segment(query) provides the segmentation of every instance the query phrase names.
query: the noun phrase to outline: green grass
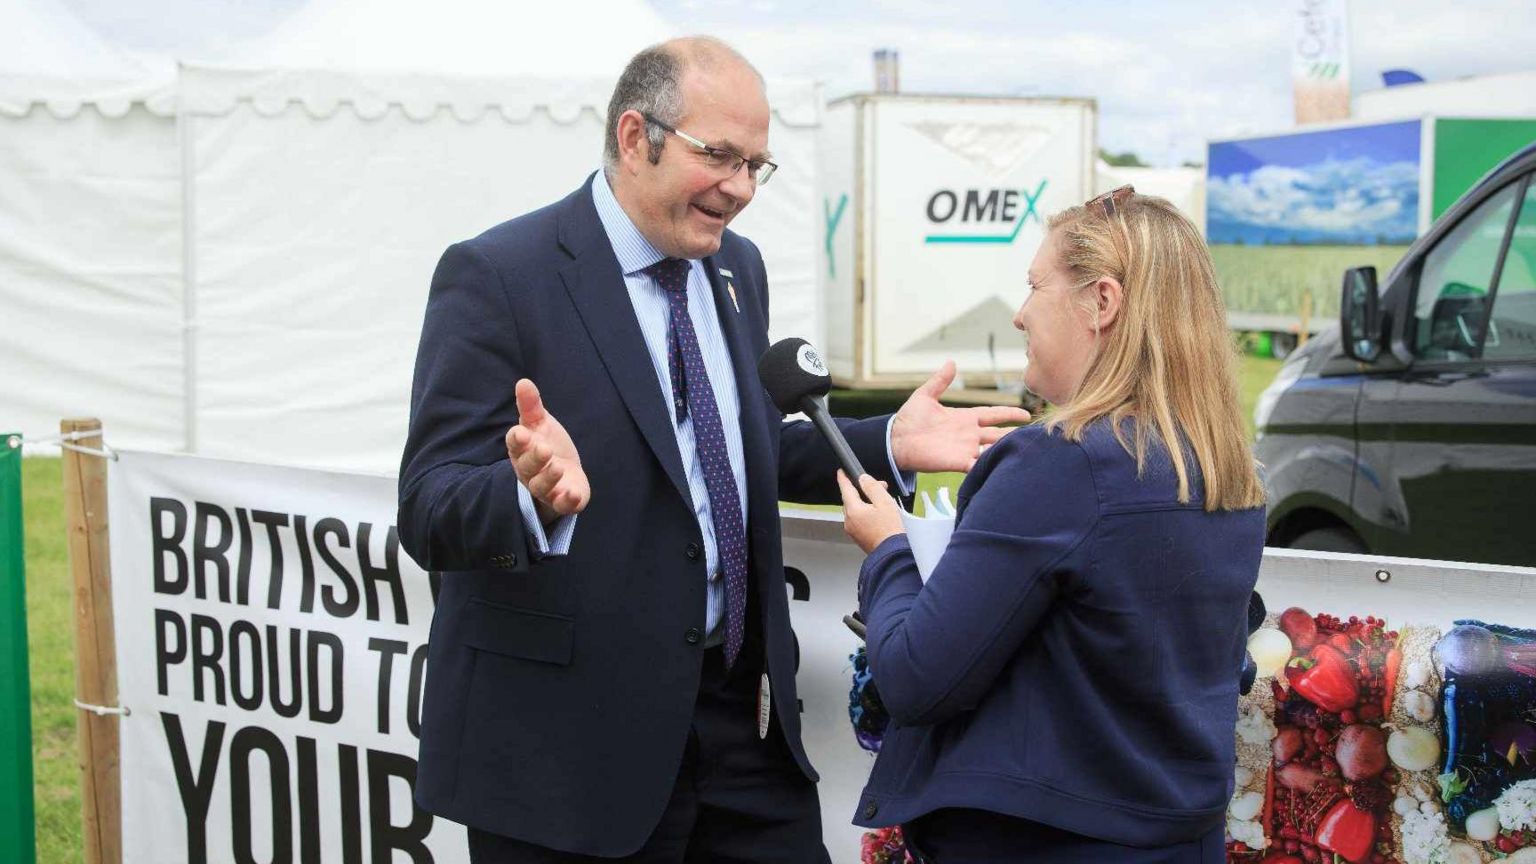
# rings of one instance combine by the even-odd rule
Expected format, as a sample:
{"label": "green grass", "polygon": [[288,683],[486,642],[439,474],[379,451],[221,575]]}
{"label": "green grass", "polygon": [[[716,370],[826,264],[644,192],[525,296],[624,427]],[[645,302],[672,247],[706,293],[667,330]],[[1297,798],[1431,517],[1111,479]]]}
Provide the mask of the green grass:
{"label": "green grass", "polygon": [[1240,359],[1238,374],[1239,396],[1242,415],[1250,444],[1254,441],[1255,431],[1253,417],[1259,394],[1266,388],[1276,375],[1283,361],[1271,358],[1246,355]]}
{"label": "green grass", "polygon": [[55,458],[30,458],[23,460],[23,497],[29,663],[33,744],[37,861],[49,864],[69,864],[82,861],[81,807],[76,749],[74,658],[73,584],[69,568],[62,481],[62,460]]}
{"label": "green grass", "polygon": [[1371,265],[1378,267],[1378,279],[1383,283],[1390,269],[1405,253],[1407,246],[1249,246],[1221,244],[1210,246],[1211,256],[1229,311],[1294,315],[1300,314],[1302,295],[1311,294],[1310,314],[1314,318],[1335,318],[1337,314],[1343,272],[1349,267]]}
{"label": "green grass", "polygon": [[[81,861],[81,815],[75,732],[72,579],[69,570],[60,459],[31,457],[23,462],[23,481],[27,582],[27,605],[32,696],[32,717],[38,862],[49,864],[74,864]],[[1242,410],[1251,437],[1253,408],[1259,393],[1273,378],[1281,361],[1244,355],[1239,370]],[[919,475],[919,489],[935,493],[940,486],[949,486],[952,498],[964,476],[957,473]],[[835,511],[835,505],[814,508]]]}

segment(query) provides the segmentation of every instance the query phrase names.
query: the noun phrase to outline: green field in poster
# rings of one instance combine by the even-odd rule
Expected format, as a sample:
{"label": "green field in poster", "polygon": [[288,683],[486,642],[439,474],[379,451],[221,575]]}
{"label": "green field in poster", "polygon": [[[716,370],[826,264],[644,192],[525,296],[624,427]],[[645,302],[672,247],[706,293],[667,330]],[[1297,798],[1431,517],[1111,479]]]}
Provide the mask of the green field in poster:
{"label": "green field in poster", "polygon": [[1310,314],[1313,318],[1337,316],[1342,274],[1348,267],[1374,265],[1378,270],[1378,278],[1384,285],[1387,274],[1408,249],[1407,245],[1262,245],[1215,244],[1210,248],[1218,279],[1229,311],[1267,314],[1300,315],[1303,295],[1311,294]]}

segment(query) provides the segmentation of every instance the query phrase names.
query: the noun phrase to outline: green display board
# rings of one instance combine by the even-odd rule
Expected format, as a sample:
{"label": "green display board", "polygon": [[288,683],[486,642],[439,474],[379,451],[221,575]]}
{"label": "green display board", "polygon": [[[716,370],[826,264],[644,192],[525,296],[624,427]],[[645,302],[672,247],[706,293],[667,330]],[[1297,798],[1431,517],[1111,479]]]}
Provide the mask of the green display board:
{"label": "green display board", "polygon": [[1521,148],[1536,141],[1536,119],[1509,120],[1487,119],[1437,119],[1434,130],[1434,164],[1431,219],[1437,218],[1447,210],[1484,175],[1497,164]]}
{"label": "green display board", "polygon": [[33,782],[23,543],[21,441],[19,434],[0,435],[0,861],[27,864],[35,861]]}

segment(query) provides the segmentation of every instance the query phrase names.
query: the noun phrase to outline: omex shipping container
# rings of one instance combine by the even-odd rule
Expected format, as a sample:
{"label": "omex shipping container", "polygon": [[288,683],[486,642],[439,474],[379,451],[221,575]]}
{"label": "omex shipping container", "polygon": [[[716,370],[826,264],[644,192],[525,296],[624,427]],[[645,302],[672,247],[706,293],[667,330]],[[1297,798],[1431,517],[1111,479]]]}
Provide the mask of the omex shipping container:
{"label": "omex shipping container", "polygon": [[826,356],[835,381],[845,387],[896,387],[920,382],[947,359],[955,359],[970,382],[1017,381],[1025,363],[1024,336],[1011,327],[1011,318],[1027,294],[1027,269],[1044,234],[1047,215],[1088,199],[1093,187],[1096,109],[1094,100],[877,94],[852,96],[830,102],[821,129],[821,183],[825,232],[821,278],[826,305]]}

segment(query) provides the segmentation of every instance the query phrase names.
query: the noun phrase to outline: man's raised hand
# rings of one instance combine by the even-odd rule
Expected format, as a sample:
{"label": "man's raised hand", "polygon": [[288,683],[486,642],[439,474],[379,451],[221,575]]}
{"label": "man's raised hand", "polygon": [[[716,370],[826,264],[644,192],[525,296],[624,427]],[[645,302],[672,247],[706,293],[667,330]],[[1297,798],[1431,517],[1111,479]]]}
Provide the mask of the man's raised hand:
{"label": "man's raised hand", "polygon": [[508,430],[505,437],[507,452],[519,479],[532,495],[541,520],[546,524],[559,517],[580,512],[587,506],[591,496],[590,486],[572,439],[560,423],[544,407],[537,386],[527,378],[517,381],[515,390],[520,422]]}
{"label": "man's raised hand", "polygon": [[958,408],[941,405],[939,398],[954,379],[956,372],[953,361],[947,361],[928,381],[914,391],[895,415],[891,433],[891,449],[897,465],[903,471],[969,471],[983,450],[1011,431],[1000,424],[1023,424],[1031,420],[1028,412],[1016,407],[996,406]]}

